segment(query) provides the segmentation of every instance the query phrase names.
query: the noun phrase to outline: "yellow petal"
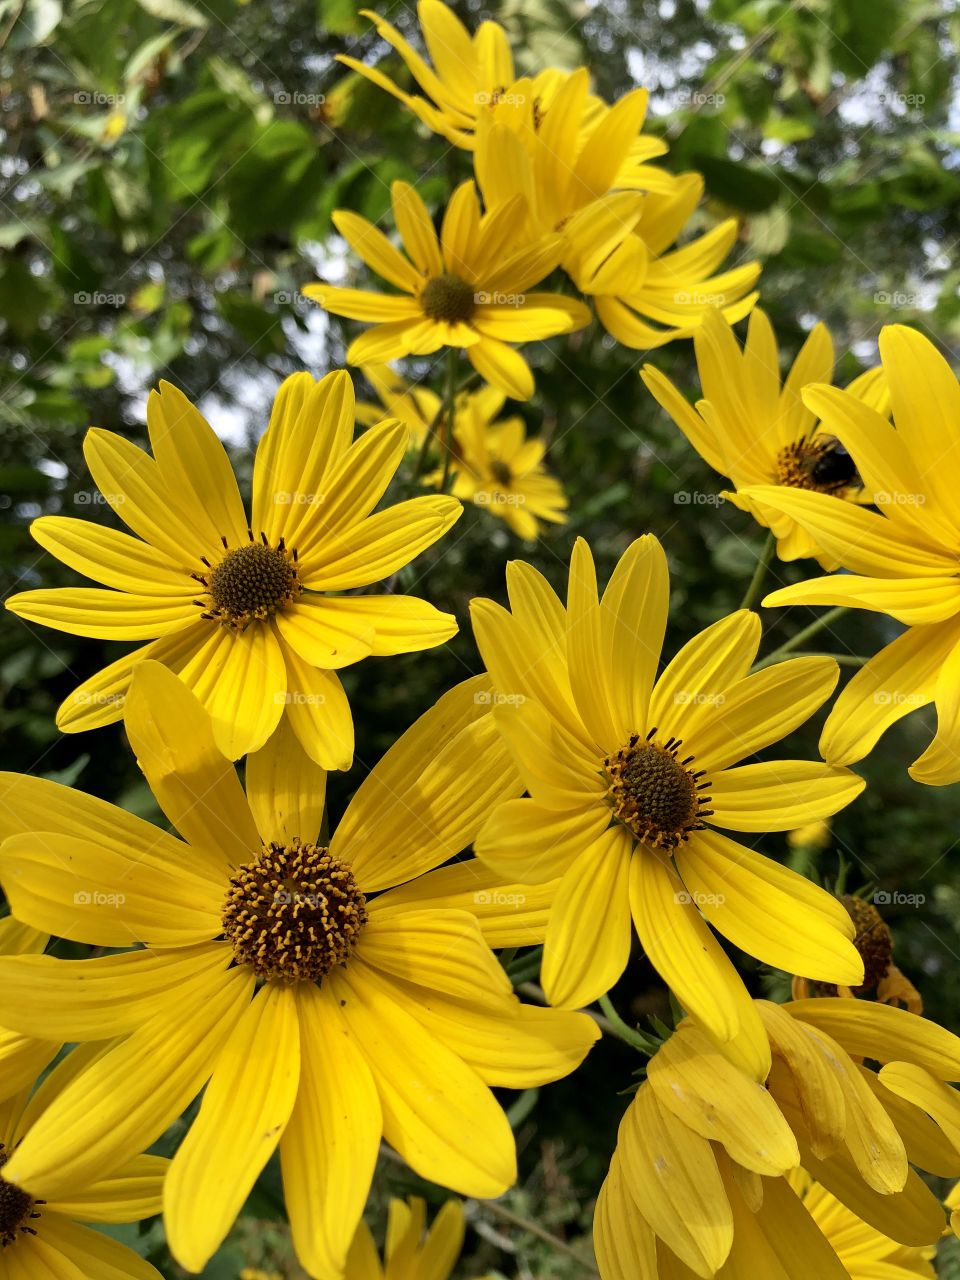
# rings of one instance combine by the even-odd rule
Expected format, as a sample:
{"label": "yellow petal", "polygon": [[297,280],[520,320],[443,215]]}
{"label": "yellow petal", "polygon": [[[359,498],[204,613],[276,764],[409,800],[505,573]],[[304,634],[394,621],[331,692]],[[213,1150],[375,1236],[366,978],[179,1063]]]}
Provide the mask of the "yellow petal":
{"label": "yellow petal", "polygon": [[306,844],[316,842],[320,832],[325,800],[326,772],[307,756],[292,729],[289,719],[284,717],[266,745],[247,758],[245,775],[246,793],[260,839],[266,844],[274,842],[287,846],[297,840]]}
{"label": "yellow petal", "polygon": [[593,844],[609,824],[609,816],[600,805],[591,805],[582,809],[562,810],[548,808],[528,798],[505,801],[497,807],[477,838],[475,846],[478,858],[505,879],[537,884],[554,880],[563,875],[577,857]]}
{"label": "yellow petal", "polygon": [[934,1120],[953,1147],[960,1152],[960,1095],[949,1085],[937,1079],[922,1067],[908,1062],[891,1062],[882,1067],[878,1077],[882,1085],[895,1094],[921,1108]]}
{"label": "yellow petal", "polygon": [[846,1126],[846,1106],[839,1076],[823,1053],[821,1047],[801,1021],[793,1018],[779,1006],[766,1001],[757,1001],[757,1008],[773,1048],[775,1071],[771,1078],[771,1089],[778,1104],[794,1103],[803,1123],[803,1133],[808,1134],[813,1151],[820,1157],[827,1157],[841,1146]]}
{"label": "yellow petal", "polygon": [[863,962],[853,945],[851,923],[838,900],[801,876],[717,832],[707,829],[692,833],[690,840],[676,850],[676,864],[684,885],[712,925],[739,948],[774,967],[823,982],[855,987],[863,981]]}
{"label": "yellow petal", "polygon": [[689,736],[698,720],[704,716],[711,701],[744,678],[755,660],[761,637],[761,623],[757,614],[747,610],[739,610],[706,628],[683,646],[661,674],[652,693],[649,716],[650,724],[656,726],[676,723],[678,715],[683,715],[684,737]]}
{"label": "yellow petal", "polygon": [[778,760],[722,770],[710,779],[709,805],[712,810],[711,824],[729,830],[754,832],[796,829],[810,822],[831,816],[853,801],[865,787],[864,780],[847,770],[812,761],[796,760]]}
{"label": "yellow petal", "polygon": [[281,611],[275,618],[276,631],[284,646],[293,650],[297,656],[310,666],[327,670],[336,670],[357,662],[370,654],[373,643],[373,625],[359,610],[354,615],[332,608],[332,598],[309,594],[304,595]]}
{"label": "yellow petal", "polygon": [[354,730],[351,710],[343,688],[335,672],[322,670],[311,666],[289,649],[285,654],[288,682],[286,698],[286,717],[303,750],[311,760],[325,770],[344,770],[349,768],[353,760]]}
{"label": "yellow petal", "polygon": [[623,828],[611,828],[578,855],[557,885],[545,941],[541,980],[550,1003],[556,1007],[583,1008],[611,989],[626,968],[631,943],[629,885],[632,838]]}
{"label": "yellow petal", "polygon": [[90,638],[125,640],[151,639],[183,629],[197,620],[199,610],[192,598],[135,594],[97,588],[64,588],[23,592],[6,598],[6,607],[18,616],[67,633]]}
{"label": "yellow petal", "polygon": [[427,276],[441,275],[444,269],[437,237],[428,210],[414,187],[405,182],[395,181],[390,188],[395,221],[406,250],[420,271]]}
{"label": "yellow petal", "polygon": [[630,545],[615,568],[600,603],[601,627],[610,664],[611,688],[614,699],[614,715],[622,744],[634,733],[646,731],[649,700],[658,668],[669,604],[669,575],[665,555],[659,542],[651,535],[645,535]]}
{"label": "yellow petal", "polygon": [[661,1106],[706,1140],[723,1144],[732,1160],[763,1176],[778,1177],[800,1163],[796,1140],[767,1090],[733,1066],[698,1028],[689,1025],[670,1038],[648,1063],[648,1080]]}
{"label": "yellow petal", "polygon": [[185,570],[183,557],[176,561],[168,554],[117,530],[73,518],[46,516],[32,522],[30,532],[39,545],[76,571],[93,580],[121,591],[166,597],[193,598],[197,592],[197,584]]}
{"label": "yellow petal", "polygon": [[411,909],[380,916],[375,898],[370,904],[369,921],[363,929],[355,954],[371,967],[386,975],[425,987],[440,994],[486,1006],[512,1007],[512,985],[504,970],[486,944],[474,917],[466,912]]}
{"label": "yellow petal", "polygon": [[98,1280],[162,1280],[161,1273],[132,1249],[101,1233],[86,1228],[56,1212],[44,1212],[43,1236],[31,1241],[31,1247],[37,1253],[22,1257],[24,1272],[18,1271],[19,1261],[7,1274],[4,1280],[80,1280],[84,1277],[96,1275]]}
{"label": "yellow petal", "polygon": [[785,1006],[793,1017],[801,1019],[837,1040],[849,1054],[882,1062],[899,1061],[912,1063],[927,1070],[938,1079],[960,1082],[960,1037],[935,1023],[903,1009],[871,1002],[834,998],[795,1001]]}
{"label": "yellow petal", "polygon": [[186,685],[165,667],[154,661],[144,661],[137,667],[126,699],[124,721],[132,749],[161,808],[186,841],[209,855],[210,868],[228,874],[230,866],[260,852],[261,842],[235,770],[216,745],[210,719]]}
{"label": "yellow petal", "polygon": [[639,1211],[627,1188],[619,1154],[615,1152],[596,1204],[593,1226],[593,1243],[603,1280],[658,1280],[660,1273],[657,1268],[656,1239],[653,1231]]}
{"label": "yellow petal", "polygon": [[86,1223],[99,1222],[111,1223],[134,1222],[159,1214],[162,1206],[162,1187],[169,1164],[168,1159],[151,1155],[138,1155],[120,1166],[109,1175],[94,1182],[68,1197],[59,1196],[52,1207],[57,1212]]}
{"label": "yellow petal", "polygon": [[466,1195],[487,1199],[501,1195],[516,1179],[515,1147],[512,1132],[502,1109],[478,1075],[391,999],[390,991],[363,962],[353,961],[348,968],[333,970],[328,980],[350,1030],[373,1073],[381,1099],[385,1137],[419,1175]]}
{"label": "yellow petal", "polygon": [[232,760],[259,749],[269,737],[283,713],[287,683],[283,653],[271,627],[255,622],[239,635],[217,625],[208,641],[182,670],[180,676],[201,702],[212,720],[215,740],[222,753]]}
{"label": "yellow petal", "polygon": [[201,1272],[227,1235],[261,1171],[276,1148],[293,1110],[300,1076],[300,1046],[296,988],[268,982],[245,1009],[222,1047],[197,1115],[173,1159],[164,1187],[164,1217],[168,1244],[175,1258],[190,1271]]}
{"label": "yellow petal", "polygon": [[280,1142],[284,1194],[297,1254],[304,1266],[316,1275],[340,1274],[370,1189],[380,1143],[382,1122],[379,1099],[369,1068],[346,1028],[333,997],[311,984],[301,984],[297,994],[300,1022],[301,1075],[296,1104]]}
{"label": "yellow petal", "polygon": [[524,401],[530,398],[534,391],[534,377],[526,361],[515,349],[490,337],[486,337],[467,349],[468,360],[480,376],[512,398]]}

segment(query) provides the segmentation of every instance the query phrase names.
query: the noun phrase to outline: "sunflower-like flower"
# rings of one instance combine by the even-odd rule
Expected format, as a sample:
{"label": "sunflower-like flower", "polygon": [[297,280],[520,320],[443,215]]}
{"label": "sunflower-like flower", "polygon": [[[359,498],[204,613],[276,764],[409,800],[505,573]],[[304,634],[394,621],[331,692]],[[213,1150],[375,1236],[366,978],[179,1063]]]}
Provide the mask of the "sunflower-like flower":
{"label": "sunflower-like flower", "polygon": [[410,1196],[405,1201],[395,1198],[390,1200],[384,1255],[382,1264],[372,1233],[365,1222],[361,1222],[348,1257],[344,1280],[448,1280],[462,1249],[465,1233],[465,1223],[462,1201],[450,1200],[441,1208],[430,1229],[426,1232],[426,1204],[421,1197]]}
{"label": "sunflower-like flower", "polygon": [[854,395],[825,386],[809,387],[803,400],[848,451],[879,511],[854,506],[822,493],[769,486],[748,487],[742,494],[759,510],[792,518],[846,572],[789,586],[768,595],[764,605],[842,605],[887,614],[909,628],[867,662],[844,687],[826,722],[820,744],[824,757],[833,764],[847,764],[865,757],[888,727],[913,710],[934,702],[939,716],[936,737],[908,771],[916,781],[939,786],[960,780],[960,599],[960,500],[954,478],[960,463],[960,385],[945,359],[924,336],[897,324],[881,330],[880,352],[891,399],[894,425]]}
{"label": "sunflower-like flower", "polygon": [[[841,497],[855,502],[870,501],[850,454],[804,404],[800,394],[809,384],[830,382],[834,366],[833,342],[825,325],[817,324],[808,335],[790,371],[781,384],[779,351],[775,334],[766,314],[758,308],[751,313],[743,350],[725,317],[711,310],[693,337],[702,395],[694,408],[664,373],[647,364],[640,373],[645,385],[708,464],[731,480],[735,490],[722,496],[751,513],[777,536],[777,553],[782,560],[813,556],[825,560],[813,538],[789,516],[758,508],[737,491],[752,485],[780,485]],[[889,412],[889,399],[880,366],[857,377],[846,390],[885,418]],[[823,567],[837,567],[834,560]]]}
{"label": "sunflower-like flower", "polygon": [[578,539],[571,561],[566,608],[539,573],[521,562],[507,567],[511,612],[486,599],[473,602],[476,640],[496,688],[495,718],[515,757],[530,798],[506,800],[492,815],[475,844],[479,858],[508,880],[558,881],[545,941],[542,980],[551,1004],[582,1007],[612,987],[626,966],[631,943],[631,917],[648,957],[684,1006],[722,1042],[747,1032],[746,1042],[765,1043],[753,1003],[706,921],[742,950],[770,965],[844,985],[860,984],[864,966],[852,943],[855,927],[841,904],[822,889],[723,833],[783,830],[836,812],[862,791],[863,780],[846,770],[802,759],[738,764],[796,729],[823,703],[837,682],[838,668],[828,657],[801,657],[749,674],[760,640],[760,619],[748,610],[724,618],[690,640],[656,678],[670,599],[666,558],[658,541],[648,534],[627,548],[600,599],[593,559],[586,542]]}
{"label": "sunflower-like flower", "polygon": [[30,1142],[35,1131],[43,1128],[47,1108],[54,1106],[69,1088],[76,1072],[95,1062],[103,1047],[89,1044],[58,1065],[32,1093],[29,1086],[0,1103],[0,1280],[81,1280],[82,1276],[107,1280],[162,1280],[160,1272],[127,1246],[85,1224],[131,1224],[160,1213],[162,1188],[169,1161],[157,1156],[138,1154],[112,1165],[93,1162],[82,1174],[35,1179],[27,1190],[12,1174],[10,1167],[22,1142]]}
{"label": "sunflower-like flower", "polygon": [[373,328],[353,341],[347,352],[348,363],[361,365],[434,352],[443,347],[463,348],[480,377],[517,399],[527,399],[534,393],[533,375],[522,355],[508,343],[541,340],[581,328],[591,319],[584,304],[560,294],[528,292],[559,263],[564,239],[555,233],[526,239],[520,233],[526,219],[522,195],[487,213],[482,214],[473,181],[458,186],[445,210],[439,239],[424,202],[412,186],[398,180],[391,187],[393,214],[406,254],[402,254],[374,224],[349,210],[337,210],[332,217],[336,228],[371,269],[404,292],[387,294],[317,283],[305,285],[301,292],[334,314],[375,323]]}
{"label": "sunflower-like flower", "polygon": [[[55,1057],[61,1047],[60,1042],[53,1042],[19,1034],[0,1027],[0,1102],[32,1084]],[[49,940],[48,935],[21,924],[10,916],[0,920],[0,956],[10,956],[42,954]]]}
{"label": "sunflower-like flower", "polygon": [[339,1280],[366,1199],[383,1136],[421,1176],[469,1196],[497,1197],[515,1180],[515,1139],[490,1086],[527,1088],[563,1076],[579,1064],[598,1034],[589,1017],[521,1005],[483,935],[502,945],[526,945],[543,933],[544,903],[538,889],[501,884],[470,860],[426,875],[468,845],[491,805],[520,789],[489,714],[489,685],[476,677],[447,694],[400,739],[366,777],[330,838],[320,844],[325,778],[285,724],[246,764],[246,791],[216,745],[209,720],[190,690],[161,664],[146,661],[134,675],[125,713],[125,730],[155,796],[182,839],[104,803],[51,782],[11,774],[2,777],[0,877],[16,917],[37,928],[41,919],[60,936],[99,947],[142,947],[79,962],[27,956],[0,961],[0,1019],[26,1035],[112,1042],[42,1116],[10,1159],[10,1174],[26,1191],[67,1185],[154,1142],[206,1086],[197,1116],[173,1159],[163,1194],[167,1237],[175,1257],[190,1270],[200,1271],[225,1237],[262,1169],[279,1144],[287,1207],[298,1257],[317,1280]]}
{"label": "sunflower-like flower", "polygon": [[93,523],[62,517],[41,517],[30,526],[35,539],[63,563],[112,589],[72,588],[27,591],[8,598],[5,606],[21,617],[74,635],[113,640],[151,640],[93,676],[70,695],[58,710],[57,725],[67,733],[97,727],[119,720],[133,669],[146,657],[165,663],[194,691],[211,716],[218,745],[231,759],[257,750],[285,715],[306,752],[325,768],[348,769],[355,739],[350,709],[335,671],[365,658],[433,648],[457,632],[456,619],[418,598],[389,594],[341,594],[380,582],[439,539],[463,513],[457,499],[427,494],[373,514],[406,450],[407,430],[397,421],[384,421],[354,442],[354,395],[349,376],[340,370],[316,382],[309,374],[294,374],[281,385],[254,463],[252,508],[247,515],[227,454],[211,427],[180,391],[166,383],[148,399],[147,422],[153,457],[115,433],[92,429],[83,446],[89,468],[106,501],[137,537]]}
{"label": "sunflower-like flower", "polygon": [[[780,1005],[755,1002],[768,1041],[766,1073],[759,1077],[742,1072],[694,1023],[684,1023],[650,1061],[647,1076],[620,1125],[618,1146],[597,1205],[594,1234],[602,1280],[634,1280],[651,1277],[780,1276],[787,1280],[845,1280],[852,1274],[861,1277],[931,1275],[925,1263],[944,1226],[944,1211],[911,1164],[937,1176],[952,1177],[960,1165],[960,1094],[947,1082],[960,1080],[960,1038],[907,1011],[861,1001],[827,998]],[[864,1257],[851,1273],[853,1238],[872,1253],[872,1270]],[[799,1169],[822,1188],[813,1197],[806,1177],[798,1184]],[[826,1196],[840,1202],[835,1212]]]}

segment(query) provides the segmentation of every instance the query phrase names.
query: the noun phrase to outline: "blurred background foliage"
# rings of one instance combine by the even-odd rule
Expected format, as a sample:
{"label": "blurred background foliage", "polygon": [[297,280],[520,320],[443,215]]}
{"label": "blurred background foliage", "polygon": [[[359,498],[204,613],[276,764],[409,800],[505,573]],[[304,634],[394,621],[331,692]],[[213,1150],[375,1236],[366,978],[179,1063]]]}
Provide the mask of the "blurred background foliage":
{"label": "blurred background foliage", "polygon": [[[0,323],[0,568],[4,592],[73,579],[28,538],[29,520],[43,512],[113,520],[91,485],[80,450],[87,425],[110,427],[143,444],[145,390],[163,376],[186,389],[230,445],[244,483],[279,379],[299,367],[318,375],[343,363],[345,329],[298,296],[298,287],[317,276],[368,283],[331,229],[330,212],[344,206],[380,220],[395,178],[411,179],[437,209],[470,166],[377,89],[337,66],[338,51],[375,61],[389,54],[351,0],[274,0],[270,5],[193,0],[1,0]],[[827,320],[836,338],[841,382],[875,361],[877,329],[888,320],[916,324],[949,348],[960,336],[956,249],[960,228],[957,6],[917,0],[650,0],[495,0],[454,6],[469,25],[493,16],[509,29],[523,70],[586,63],[607,99],[640,83],[651,89],[651,129],[670,141],[669,167],[701,170],[708,190],[697,227],[735,213],[742,227],[735,258],[763,260],[762,297],[790,357],[815,319]],[[649,398],[635,374],[644,356],[618,347],[596,327],[527,351],[537,370],[537,397],[520,409],[531,428],[551,437],[550,464],[571,493],[571,521],[532,546],[518,543],[482,509],[470,508],[449,537],[402,576],[399,586],[456,611],[466,630],[441,652],[368,662],[346,673],[358,728],[357,768],[331,787],[335,810],[397,735],[446,688],[478,666],[466,610],[472,595],[503,597],[504,561],[523,555],[561,585],[573,536],[588,537],[606,573],[629,540],[649,529],[664,539],[673,571],[672,647],[740,601],[763,538],[745,514],[714,500],[722,485]],[[904,770],[925,744],[930,720],[915,714],[890,733],[864,767],[872,787],[836,825],[811,871],[826,881],[887,893],[899,963],[923,990],[929,1013],[955,1029],[960,1021],[960,880],[956,872],[959,794],[915,786]],[[67,691],[114,656],[114,646],[30,628],[8,614],[0,630],[1,764],[57,778],[157,817],[117,726],[76,738],[56,734],[54,710]],[[636,1058],[620,1044],[604,1040],[576,1079],[510,1102],[522,1151],[522,1184],[505,1202],[590,1258],[590,1205],[606,1168]],[[581,1264],[482,1207],[470,1206],[473,1228],[459,1276],[572,1277],[590,1273]],[[272,1166],[230,1241],[204,1274],[211,1280],[235,1280],[244,1265],[295,1277]],[[639,955],[613,997],[625,1015],[670,1014],[662,988]],[[893,624],[854,613],[833,627],[821,646],[838,653],[869,654],[894,634]],[[697,386],[691,343],[677,343],[651,357],[694,396]],[[122,1230],[174,1278],[158,1223]],[[811,620],[810,610],[768,614],[766,652]],[[417,1189],[416,1178],[387,1161],[376,1183],[375,1212],[389,1193]],[[379,10],[416,41],[415,13],[394,2]],[[784,980],[744,964],[754,990],[784,992]],[[441,372],[425,359],[407,371],[437,384]],[[789,744],[798,753],[815,751],[815,726]],[[808,564],[774,567],[780,581],[808,574]],[[790,857],[781,837],[760,842],[769,853]]]}

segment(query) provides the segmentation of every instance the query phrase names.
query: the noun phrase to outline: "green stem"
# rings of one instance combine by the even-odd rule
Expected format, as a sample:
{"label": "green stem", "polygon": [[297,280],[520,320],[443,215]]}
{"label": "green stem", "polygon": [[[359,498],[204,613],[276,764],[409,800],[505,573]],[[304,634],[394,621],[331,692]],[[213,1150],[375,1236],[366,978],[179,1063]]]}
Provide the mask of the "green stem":
{"label": "green stem", "polygon": [[454,446],[453,431],[455,408],[457,393],[458,356],[456,348],[450,347],[447,353],[447,376],[444,418],[444,461],[440,492],[446,492],[450,477]]}
{"label": "green stem", "polygon": [[801,648],[812,637],[830,625],[848,611],[847,606],[837,606],[820,617],[792,637],[763,659],[761,665],[768,665]]}
{"label": "green stem", "polygon": [[775,552],[776,540],[774,533],[769,533],[759,556],[749,585],[740,606],[741,609],[752,609],[758,602],[762,592],[762,588]]}
{"label": "green stem", "polygon": [[490,1200],[478,1202],[486,1209],[499,1218],[548,1244],[555,1250],[576,1262],[589,1274],[595,1276],[599,1274],[592,1262],[585,1260],[580,1254],[564,1241],[536,1223],[517,1214],[498,1201]]}
{"label": "green stem", "polygon": [[649,1057],[653,1050],[652,1041],[640,1032],[630,1027],[620,1016],[613,1005],[608,994],[604,994],[598,1001],[608,1022],[618,1037]]}

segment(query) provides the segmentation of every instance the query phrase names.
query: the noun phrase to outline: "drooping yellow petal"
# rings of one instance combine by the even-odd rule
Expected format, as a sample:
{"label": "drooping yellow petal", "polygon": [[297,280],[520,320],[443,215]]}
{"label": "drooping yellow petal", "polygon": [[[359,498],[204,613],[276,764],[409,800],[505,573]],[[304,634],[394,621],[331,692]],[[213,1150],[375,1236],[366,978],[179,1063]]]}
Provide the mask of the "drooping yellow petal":
{"label": "drooping yellow petal", "polygon": [[248,757],[246,764],[246,794],[260,839],[265,845],[274,842],[287,846],[298,840],[305,844],[315,843],[319,835],[325,802],[326,772],[307,756],[285,716],[265,746]]}
{"label": "drooping yellow petal", "polygon": [[846,1126],[846,1108],[840,1080],[821,1051],[821,1047],[802,1022],[789,1016],[782,1007],[766,1001],[757,1001],[757,1007],[774,1052],[774,1072],[770,1078],[770,1087],[778,1104],[795,1103],[814,1152],[820,1157],[827,1157],[841,1147]]}
{"label": "drooping yellow petal", "polygon": [[872,1059],[884,1063],[894,1061],[910,1062],[927,1070],[936,1078],[960,1083],[960,1037],[936,1023],[900,1008],[866,1001],[852,1001],[841,998],[821,998],[795,1001],[785,1006],[791,1015],[830,1035],[851,1055]]}
{"label": "drooping yellow petal", "polygon": [[269,737],[283,713],[287,683],[283,652],[271,627],[255,623],[239,634],[217,625],[208,642],[181,672],[181,678],[192,689],[211,717],[215,739],[222,753],[232,760],[259,749]]}
{"label": "drooping yellow petal", "polygon": [[285,655],[288,683],[285,699],[286,718],[306,755],[324,770],[345,770],[351,766],[354,749],[354,729],[351,710],[344,690],[336,673],[312,667],[288,649]]}
{"label": "drooping yellow petal", "polygon": [[658,1280],[656,1252],[656,1238],[652,1229],[639,1211],[627,1188],[619,1154],[615,1151],[597,1201],[593,1225],[593,1243],[603,1280]]}

